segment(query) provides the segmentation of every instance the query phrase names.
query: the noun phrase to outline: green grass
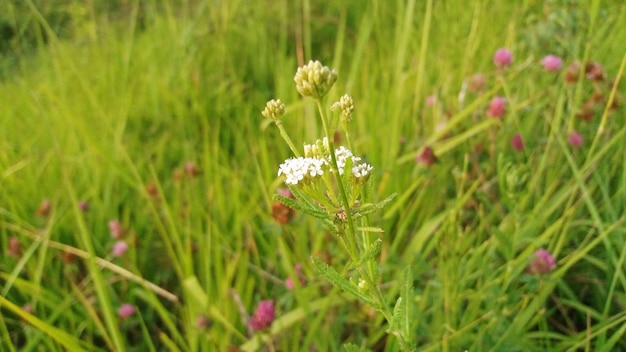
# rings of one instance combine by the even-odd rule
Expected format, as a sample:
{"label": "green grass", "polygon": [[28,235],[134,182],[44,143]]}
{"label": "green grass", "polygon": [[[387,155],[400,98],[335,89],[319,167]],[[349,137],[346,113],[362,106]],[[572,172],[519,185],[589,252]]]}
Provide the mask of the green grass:
{"label": "green grass", "polygon": [[[394,351],[400,348],[379,314],[334,288],[315,273],[310,256],[318,256],[339,265],[345,260],[338,243],[317,221],[299,214],[283,227],[271,217],[272,196],[282,184],[275,172],[291,151],[260,113],[268,99],[279,98],[288,105],[284,125],[297,146],[322,137],[313,102],[299,97],[292,81],[297,67],[314,58],[339,71],[339,80],[329,95],[332,102],[346,92],[355,99],[356,111],[351,127],[356,151],[375,167],[374,194],[378,201],[395,192],[399,196],[370,221],[385,230],[379,266],[387,302],[395,302],[402,288],[403,267],[412,266],[415,334],[420,351],[626,350],[626,260],[625,239],[626,179],[624,89],[626,7],[617,1],[369,1],[325,2],[304,0],[267,2],[177,0],[104,2],[26,1],[0,3],[0,328],[1,351],[113,350],[118,351],[225,351],[236,345],[245,350],[339,350],[348,342],[376,351]],[[274,299],[278,318],[267,332],[250,336],[242,310],[250,315],[262,299]],[[564,84],[564,71],[573,61],[601,63],[607,80],[596,85],[584,77],[572,84]],[[556,269],[544,277],[524,273],[536,249],[548,248],[558,261]],[[123,224],[129,251],[114,259],[108,222],[117,219]],[[501,121],[485,116],[490,99],[495,95],[507,97],[507,114]],[[576,116],[596,88],[604,94],[590,122]],[[499,73],[492,64],[493,53],[504,46],[514,54],[513,65]],[[564,70],[546,74],[539,62],[548,53],[563,57]],[[288,291],[283,280],[297,275],[293,265],[301,262],[306,284]],[[428,144],[440,160],[430,167],[415,163],[415,158]],[[484,73],[487,88],[474,94],[467,87],[470,76]],[[137,306],[136,314],[125,320],[116,315],[122,302]],[[581,148],[572,148],[566,140],[573,129],[585,138]],[[517,132],[522,135],[526,149],[516,153],[509,142]],[[20,256],[7,254],[12,236],[22,244]],[[45,198],[51,203],[49,214],[37,216],[38,208]],[[197,316],[207,316],[210,327],[196,328]],[[184,169],[192,161],[200,172],[193,176]],[[430,94],[438,98],[434,107],[424,104]],[[81,212],[78,202],[88,201],[89,211]],[[618,102],[618,109],[609,109],[608,100]]]}

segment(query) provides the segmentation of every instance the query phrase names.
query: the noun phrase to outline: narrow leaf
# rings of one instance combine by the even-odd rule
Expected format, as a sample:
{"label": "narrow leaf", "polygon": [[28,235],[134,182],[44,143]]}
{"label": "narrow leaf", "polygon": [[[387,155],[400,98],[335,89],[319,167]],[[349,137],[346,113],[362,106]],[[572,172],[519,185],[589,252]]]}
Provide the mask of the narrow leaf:
{"label": "narrow leaf", "polygon": [[363,302],[368,304],[378,309],[378,306],[368,297],[359,291],[357,287],[342,277],[331,267],[318,258],[316,257],[312,257],[313,263],[319,273],[334,285],[342,290],[352,294],[353,295]]}

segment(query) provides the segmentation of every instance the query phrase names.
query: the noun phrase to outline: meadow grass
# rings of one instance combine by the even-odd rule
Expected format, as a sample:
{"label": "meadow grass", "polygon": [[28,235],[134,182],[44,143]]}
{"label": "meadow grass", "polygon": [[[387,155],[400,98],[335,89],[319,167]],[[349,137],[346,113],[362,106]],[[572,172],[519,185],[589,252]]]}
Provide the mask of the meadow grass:
{"label": "meadow grass", "polygon": [[[401,348],[381,315],[330,284],[313,271],[312,255],[339,266],[348,259],[339,249],[337,240],[316,220],[297,213],[286,225],[272,218],[273,195],[284,183],[276,175],[279,163],[293,155],[261,113],[266,100],[279,97],[287,104],[284,125],[298,147],[322,137],[313,102],[299,97],[292,81],[297,68],[314,58],[339,71],[339,80],[329,95],[332,102],[347,91],[356,101],[351,130],[355,149],[375,168],[373,195],[378,201],[396,192],[397,198],[369,221],[385,230],[378,266],[381,288],[389,303],[401,295],[403,268],[411,267],[414,335],[419,351],[626,350],[625,208],[626,188],[624,89],[626,8],[619,1],[349,1],[332,3],[304,0],[270,2],[174,0],[165,1],[75,2],[26,0],[0,3],[2,38],[0,65],[0,350],[12,351],[111,350],[117,351],[340,350],[345,343],[375,351],[394,351]],[[247,322],[260,300],[274,300],[277,318],[266,331],[252,332]],[[566,83],[567,68],[574,62],[599,62],[605,80],[593,81],[583,74]],[[557,259],[555,269],[541,276],[527,273],[536,249],[545,248]],[[486,116],[493,96],[506,98],[506,114],[500,119]],[[513,64],[498,70],[491,59],[499,47],[513,52]],[[562,57],[564,65],[559,72],[546,72],[539,62],[549,53]],[[415,161],[428,145],[439,160],[431,166]],[[588,122],[580,118],[593,92],[600,92]],[[112,255],[114,244],[122,239],[129,247],[121,256]],[[135,306],[135,313],[126,318],[117,311],[123,303]],[[510,145],[514,134],[522,135],[524,148],[518,152]],[[482,73],[485,87],[474,91],[470,79]],[[567,140],[575,130],[584,138],[578,148]],[[118,239],[112,238],[111,221],[119,221]],[[284,284],[288,277],[296,283],[292,290]]]}

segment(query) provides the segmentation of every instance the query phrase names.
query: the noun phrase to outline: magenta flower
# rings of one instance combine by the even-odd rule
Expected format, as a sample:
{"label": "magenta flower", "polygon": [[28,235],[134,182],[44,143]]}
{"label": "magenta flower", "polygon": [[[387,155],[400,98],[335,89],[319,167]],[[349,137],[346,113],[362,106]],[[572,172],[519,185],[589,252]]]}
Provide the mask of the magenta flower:
{"label": "magenta flower", "polygon": [[525,147],[521,136],[520,134],[516,134],[512,137],[511,141],[511,145],[514,150],[518,151],[522,151],[524,148]]}
{"label": "magenta flower", "polygon": [[127,252],[128,248],[128,244],[124,241],[119,241],[115,243],[112,250],[112,255],[116,257],[117,257],[121,256]]}
{"label": "magenta flower", "polygon": [[583,138],[578,132],[574,131],[569,135],[568,139],[568,143],[573,147],[577,148],[582,146],[584,140],[583,139]]}
{"label": "magenta flower", "polygon": [[127,319],[135,313],[135,308],[132,304],[125,303],[120,306],[118,310],[118,316],[123,319]]}
{"label": "magenta flower", "polygon": [[504,48],[499,48],[496,52],[493,57],[493,61],[496,66],[500,68],[506,67],[510,65],[512,63],[513,57],[510,51]]}
{"label": "magenta flower", "polygon": [[251,318],[249,323],[249,327],[254,331],[260,331],[265,329],[269,327],[275,318],[275,309],[274,304],[272,300],[262,300],[259,304],[254,314]]}
{"label": "magenta flower", "polygon": [[554,258],[550,252],[544,249],[539,249],[534,253],[534,257],[527,270],[528,274],[543,274],[547,273],[551,271],[556,267],[556,263]]}
{"label": "magenta flower", "polygon": [[496,96],[491,101],[487,112],[488,116],[495,118],[501,118],[505,115],[506,111],[506,99],[502,97]]}
{"label": "magenta flower", "polygon": [[557,56],[553,55],[548,55],[542,59],[541,63],[545,70],[552,72],[560,70],[562,68],[563,62],[561,58]]}

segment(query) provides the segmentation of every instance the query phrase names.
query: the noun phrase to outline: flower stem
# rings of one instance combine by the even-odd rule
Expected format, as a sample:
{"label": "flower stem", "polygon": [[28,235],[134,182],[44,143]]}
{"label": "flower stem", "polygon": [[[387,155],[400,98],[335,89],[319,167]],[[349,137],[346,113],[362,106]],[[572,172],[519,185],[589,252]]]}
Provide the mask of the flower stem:
{"label": "flower stem", "polygon": [[276,125],[279,129],[281,137],[285,140],[288,145],[293,153],[296,157],[300,157],[301,156],[290,138],[286,132],[286,131],[283,126],[282,121],[275,119],[274,121]]}

